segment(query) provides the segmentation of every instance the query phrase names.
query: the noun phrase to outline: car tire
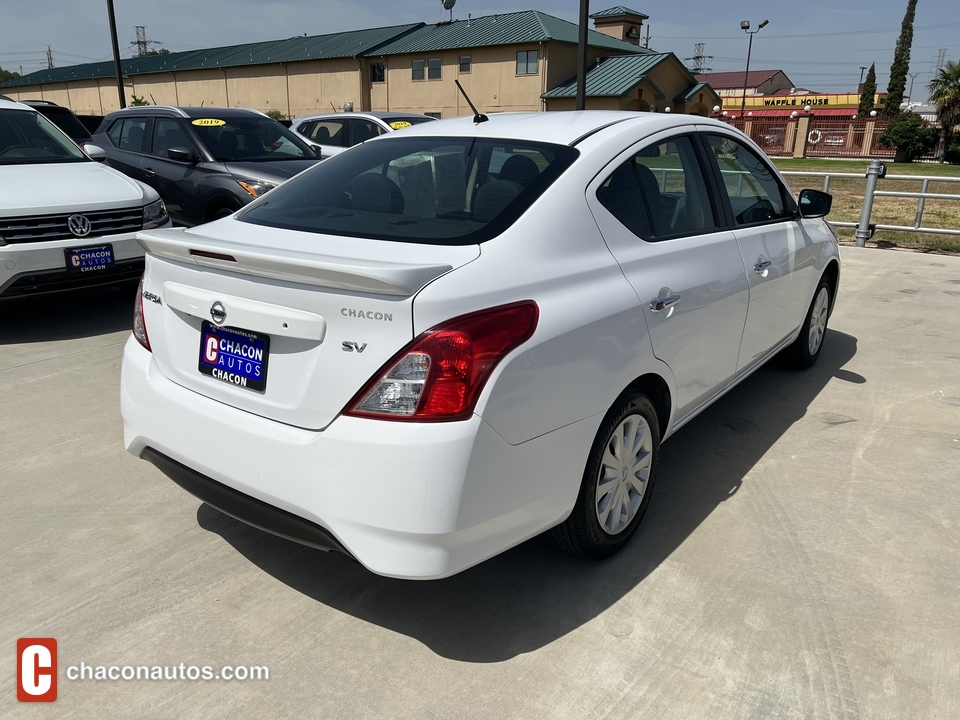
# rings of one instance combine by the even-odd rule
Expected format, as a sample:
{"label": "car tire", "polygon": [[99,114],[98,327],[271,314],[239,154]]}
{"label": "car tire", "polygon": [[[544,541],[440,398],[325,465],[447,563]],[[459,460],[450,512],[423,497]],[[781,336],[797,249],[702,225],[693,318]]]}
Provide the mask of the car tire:
{"label": "car tire", "polygon": [[220,207],[210,212],[208,219],[210,221],[218,220],[230,216],[235,213],[237,209],[226,207]]}
{"label": "car tire", "polygon": [[827,276],[823,276],[820,281],[815,292],[799,334],[789,352],[792,363],[799,369],[805,369],[811,367],[817,360],[822,349],[826,334],[831,305],[832,284]]}
{"label": "car tire", "polygon": [[659,458],[660,432],[656,410],[648,398],[640,393],[624,393],[610,409],[603,420],[591,448],[576,503],[569,517],[550,531],[550,537],[559,547],[577,556],[594,559],[611,557],[628,543],[636,531],[650,502]]}

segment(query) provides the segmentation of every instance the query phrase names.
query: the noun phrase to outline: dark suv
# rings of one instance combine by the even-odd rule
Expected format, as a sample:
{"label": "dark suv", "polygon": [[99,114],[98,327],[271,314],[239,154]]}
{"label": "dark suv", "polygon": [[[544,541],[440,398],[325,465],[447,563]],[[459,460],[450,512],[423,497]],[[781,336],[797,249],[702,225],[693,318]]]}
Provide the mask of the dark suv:
{"label": "dark suv", "polygon": [[52,122],[79,146],[91,141],[91,135],[89,131],[70,109],[48,101],[40,100],[21,100],[20,102],[33,108]]}
{"label": "dark suv", "polygon": [[144,106],[124,109],[107,115],[93,136],[92,142],[105,150],[110,166],[155,188],[164,201],[173,220],[181,225],[195,225],[229,215],[285,180],[318,162],[320,156],[308,143],[276,121],[255,110],[232,108],[181,108],[162,106]]}

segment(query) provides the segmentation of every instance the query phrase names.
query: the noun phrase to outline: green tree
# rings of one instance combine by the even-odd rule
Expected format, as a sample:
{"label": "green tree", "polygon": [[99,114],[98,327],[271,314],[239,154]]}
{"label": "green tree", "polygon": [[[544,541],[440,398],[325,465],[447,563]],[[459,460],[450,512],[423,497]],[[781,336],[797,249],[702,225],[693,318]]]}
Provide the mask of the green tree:
{"label": "green tree", "polygon": [[881,134],[879,140],[881,145],[896,148],[895,162],[911,162],[936,147],[939,140],[939,132],[934,128],[928,127],[923,119],[919,115],[909,112],[904,112],[897,116]]}
{"label": "green tree", "polygon": [[860,118],[867,118],[875,107],[876,83],[876,76],[875,63],[872,63],[870,67],[863,85],[860,98],[858,114]]}
{"label": "green tree", "polygon": [[960,136],[957,132],[957,127],[960,122],[960,63],[950,61],[940,68],[928,86],[931,101],[937,105],[938,111],[938,117],[942,130],[944,157],[945,161],[956,164],[960,162]]}
{"label": "green tree", "polygon": [[131,98],[130,106],[147,106],[151,104],[143,98],[144,97],[133,94]]}
{"label": "green tree", "polygon": [[171,54],[171,50],[164,48],[160,48],[155,50],[150,49],[145,51],[140,57],[150,56],[165,55]]}
{"label": "green tree", "polygon": [[934,77],[928,85],[931,101],[937,105],[938,111],[938,118],[947,140],[951,137],[960,123],[960,62],[949,61],[939,69]]}
{"label": "green tree", "polygon": [[884,117],[891,119],[896,117],[900,112],[900,107],[903,99],[910,62],[910,57],[913,38],[913,27],[917,0],[908,0],[907,8],[902,22],[900,35],[898,39],[893,62],[891,66],[890,79],[888,86],[888,95],[884,109]]}
{"label": "green tree", "polygon": [[0,68],[0,82],[6,82],[13,79],[20,77],[20,74],[16,72],[4,70],[5,69]]}

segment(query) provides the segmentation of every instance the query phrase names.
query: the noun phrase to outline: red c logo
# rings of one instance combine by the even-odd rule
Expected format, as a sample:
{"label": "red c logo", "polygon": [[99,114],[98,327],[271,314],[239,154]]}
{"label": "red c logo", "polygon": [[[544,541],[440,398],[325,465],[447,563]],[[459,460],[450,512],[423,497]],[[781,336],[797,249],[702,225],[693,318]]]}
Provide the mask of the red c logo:
{"label": "red c logo", "polygon": [[20,702],[54,702],[57,698],[57,641],[52,638],[22,638],[17,640],[17,697]]}
{"label": "red c logo", "polygon": [[205,341],[204,356],[207,363],[216,365],[218,357],[218,348],[219,340],[216,336],[208,335]]}

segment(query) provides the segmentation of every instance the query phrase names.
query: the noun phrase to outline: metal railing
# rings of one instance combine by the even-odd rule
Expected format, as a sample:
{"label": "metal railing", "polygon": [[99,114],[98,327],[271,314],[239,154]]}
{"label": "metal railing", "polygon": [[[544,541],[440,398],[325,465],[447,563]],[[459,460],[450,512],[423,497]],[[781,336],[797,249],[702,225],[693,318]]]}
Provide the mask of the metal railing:
{"label": "metal railing", "polygon": [[[813,177],[823,178],[823,192],[830,192],[832,178],[863,180],[867,178],[861,215],[859,222],[839,221],[828,221],[835,227],[856,228],[857,245],[863,247],[877,229],[894,231],[913,232],[960,236],[960,228],[935,228],[922,226],[926,199],[960,201],[960,194],[931,193],[928,188],[931,182],[960,183],[960,177],[904,175],[887,175],[885,165],[878,160],[871,160],[866,173],[803,171],[781,171],[782,176]],[[916,198],[918,202],[913,226],[881,224],[870,223],[875,197]],[[876,190],[880,179],[892,181],[909,181],[922,183],[919,192]],[[658,177],[660,186],[665,192],[668,188],[668,176],[681,175],[685,171],[681,168],[651,168]],[[737,176],[736,197],[742,196],[744,178],[750,175],[749,171],[723,169],[722,176]]]}
{"label": "metal railing", "polygon": [[[833,226],[856,228],[857,245],[863,247],[877,229],[884,230],[925,233],[960,236],[960,229],[923,227],[923,216],[927,199],[960,201],[960,194],[932,193],[928,191],[931,182],[944,183],[960,183],[960,177],[904,175],[887,175],[885,165],[878,160],[872,160],[868,166],[866,174],[854,173],[834,173],[799,171],[780,171],[783,176],[824,177],[823,191],[829,192],[831,178],[844,178],[867,179],[860,221],[856,223],[841,221],[830,221]],[[875,197],[916,198],[918,202],[913,226],[881,224],[874,224],[870,222]],[[882,179],[893,181],[909,181],[922,183],[920,192],[891,191],[877,190],[878,181]]]}

